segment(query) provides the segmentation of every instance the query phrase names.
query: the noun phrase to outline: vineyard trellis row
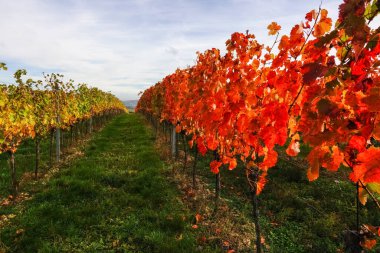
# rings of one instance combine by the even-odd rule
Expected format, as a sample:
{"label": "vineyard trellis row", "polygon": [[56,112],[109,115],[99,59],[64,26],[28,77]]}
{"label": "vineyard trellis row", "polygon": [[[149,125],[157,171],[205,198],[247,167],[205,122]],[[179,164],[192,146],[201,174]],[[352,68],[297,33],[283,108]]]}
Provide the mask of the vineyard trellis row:
{"label": "vineyard trellis row", "polygon": [[[380,207],[375,194],[380,194],[380,79],[379,75],[380,57],[380,28],[372,29],[369,25],[380,11],[380,0],[345,0],[339,7],[339,16],[334,25],[326,10],[321,8],[308,12],[303,21],[292,28],[290,34],[279,36],[280,26],[274,22],[268,26],[269,35],[277,35],[272,47],[259,43],[251,33],[233,33],[226,43],[226,52],[223,56],[219,49],[214,48],[198,54],[196,65],[183,69],[178,69],[153,86],[144,91],[135,110],[156,119],[170,122],[177,130],[191,137],[190,146],[195,145],[203,156],[208,150],[217,151],[219,159],[212,161],[209,168],[217,175],[223,163],[231,170],[235,168],[239,158],[244,164],[253,197],[253,206],[257,207],[257,196],[265,186],[268,169],[276,165],[278,158],[278,146],[287,145],[286,154],[296,157],[302,146],[309,146],[311,150],[307,157],[309,164],[307,175],[310,181],[318,179],[320,167],[336,172],[342,165],[351,169],[349,178],[357,187],[358,198],[364,205],[369,196]],[[362,237],[361,245],[365,247],[373,246],[376,240]],[[369,232],[380,236],[380,228],[368,225]],[[257,252],[261,251],[260,234],[257,233]]]}
{"label": "vineyard trellis row", "polygon": [[[71,130],[71,142],[73,139],[73,129],[77,126],[79,131],[81,125],[88,121],[88,132],[92,131],[93,119],[103,121],[107,118],[122,112],[126,112],[126,108],[121,101],[111,94],[100,90],[96,88],[90,88],[85,84],[80,84],[76,88],[72,80],[65,82],[63,80],[63,75],[57,74],[47,74],[44,81],[28,79],[24,81],[23,77],[27,74],[25,70],[19,70],[14,74],[16,85],[0,85],[0,153],[9,153],[11,183],[12,185],[12,194],[17,196],[18,190],[18,183],[16,175],[15,160],[15,154],[20,144],[27,139],[35,139],[36,153],[35,175],[36,179],[40,163],[40,143],[42,139],[50,135],[50,166],[52,163],[52,148],[54,132],[56,137],[57,150],[56,148],[57,161],[59,161],[60,147],[60,141],[64,138],[60,134],[60,130]],[[6,71],[6,65],[1,63],[0,68]]]}

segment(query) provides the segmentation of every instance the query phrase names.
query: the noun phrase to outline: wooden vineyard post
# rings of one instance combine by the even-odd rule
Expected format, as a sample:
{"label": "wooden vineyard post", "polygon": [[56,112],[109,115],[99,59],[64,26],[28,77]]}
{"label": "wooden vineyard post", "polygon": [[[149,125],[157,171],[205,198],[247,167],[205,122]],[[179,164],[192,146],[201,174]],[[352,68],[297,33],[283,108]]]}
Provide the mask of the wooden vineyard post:
{"label": "wooden vineyard post", "polygon": [[40,160],[40,141],[41,141],[40,137],[36,137],[35,144],[36,159],[35,164],[35,179],[39,178],[38,177],[38,172]]}
{"label": "wooden vineyard post", "polygon": [[196,169],[198,157],[198,151],[199,153],[197,146],[195,146],[195,154],[193,166],[192,171],[192,183],[193,189],[196,189]]}
{"label": "wooden vineyard post", "polygon": [[186,170],[187,164],[187,147],[186,143],[187,145],[186,140],[187,142],[186,138],[186,134],[184,132],[180,135],[182,135],[183,142],[184,156],[184,161],[183,170]]}
{"label": "wooden vineyard post", "polygon": [[89,133],[92,134],[92,131],[93,119],[94,118],[90,117],[89,122]]}
{"label": "wooden vineyard post", "polygon": [[177,137],[175,127],[174,125],[172,128],[171,148],[171,153],[173,160],[176,156],[176,135]]}
{"label": "wooden vineyard post", "polygon": [[[214,213],[215,215],[219,207],[220,194],[221,190],[221,179],[220,170],[215,176],[215,206]],[[214,152],[214,159],[219,162],[220,158],[218,153],[215,149]]]}
{"label": "wooden vineyard post", "polygon": [[56,92],[57,96],[56,99],[56,113],[57,113],[56,117],[57,121],[56,136],[56,162],[59,162],[60,158],[60,134],[61,136],[60,127],[60,116],[59,112],[60,108],[59,102],[60,104],[59,97],[59,91],[58,82],[55,87]]}
{"label": "wooden vineyard post", "polygon": [[18,192],[18,185],[16,171],[15,162],[15,158],[14,153],[13,151],[9,151],[10,159],[9,157],[9,162],[11,178],[11,192],[13,196],[17,196]]}
{"label": "wooden vineyard post", "polygon": [[52,168],[53,164],[53,149],[54,133],[54,129],[51,129],[50,134],[50,153],[49,151],[50,155],[49,164],[50,166],[48,167]]}

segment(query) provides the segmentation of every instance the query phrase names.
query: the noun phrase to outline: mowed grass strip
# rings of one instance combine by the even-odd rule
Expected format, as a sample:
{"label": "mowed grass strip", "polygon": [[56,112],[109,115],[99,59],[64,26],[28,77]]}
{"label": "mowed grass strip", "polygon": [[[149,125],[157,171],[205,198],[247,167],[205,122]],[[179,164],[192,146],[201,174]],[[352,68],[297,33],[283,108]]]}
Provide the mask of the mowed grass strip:
{"label": "mowed grass strip", "polygon": [[196,252],[195,240],[190,229],[191,216],[179,200],[179,194],[174,186],[169,184],[165,177],[166,168],[153,148],[154,136],[144,125],[141,116],[134,114],[126,114],[117,117],[103,130],[95,135],[84,150],[85,154],[66,167],[45,185],[40,184],[39,188],[33,198],[10,210],[16,214],[10,225],[3,228],[0,232],[0,247],[10,252]]}

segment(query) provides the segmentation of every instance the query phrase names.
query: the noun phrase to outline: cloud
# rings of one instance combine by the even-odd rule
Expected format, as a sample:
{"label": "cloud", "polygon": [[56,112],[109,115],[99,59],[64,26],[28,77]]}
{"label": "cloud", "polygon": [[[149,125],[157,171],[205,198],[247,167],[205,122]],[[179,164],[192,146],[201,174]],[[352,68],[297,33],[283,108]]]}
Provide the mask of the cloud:
{"label": "cloud", "polygon": [[172,46],[170,46],[165,49],[166,52],[175,56],[176,55],[178,55],[179,51],[174,47]]}
{"label": "cloud", "polygon": [[[78,82],[84,82],[115,94],[122,99],[130,99],[137,98],[137,93],[155,83],[177,68],[195,64],[196,52],[215,47],[223,49],[231,33],[249,31],[255,33],[259,41],[268,44],[273,43],[273,38],[267,36],[266,26],[273,20],[282,25],[285,34],[291,26],[300,22],[308,10],[319,7],[320,1],[282,0],[251,1],[247,0],[196,0],[192,1],[178,0],[75,0],[56,1],[28,0],[9,1],[0,0],[1,31],[0,44],[0,61],[8,63],[10,70],[6,72],[0,72],[0,79],[11,83],[12,72],[18,68],[26,68],[33,77],[42,77],[41,73],[58,72]],[[327,1],[323,4],[336,16],[339,1],[335,0]]]}

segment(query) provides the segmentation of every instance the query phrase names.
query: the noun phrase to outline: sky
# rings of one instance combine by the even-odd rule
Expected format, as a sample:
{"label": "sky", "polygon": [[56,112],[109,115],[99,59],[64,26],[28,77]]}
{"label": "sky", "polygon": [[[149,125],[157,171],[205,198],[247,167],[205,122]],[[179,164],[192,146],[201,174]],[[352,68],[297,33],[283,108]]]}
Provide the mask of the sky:
{"label": "sky", "polygon": [[[273,43],[275,37],[267,35],[267,25],[274,21],[282,26],[281,34],[287,34],[293,25],[300,23],[308,11],[319,8],[321,0],[148,0],[0,0],[0,62],[6,62],[9,71],[0,71],[0,83],[13,83],[13,73],[18,69],[26,69],[30,78],[43,80],[43,73],[61,73],[68,79],[72,79],[77,83],[86,83],[90,86],[99,88],[105,91],[110,91],[122,100],[137,99],[139,92],[156,83],[179,68],[184,68],[195,64],[197,51],[202,51],[215,47],[221,49],[225,49],[225,42],[233,32],[243,32],[247,30],[256,35],[259,42],[269,45]],[[328,10],[331,17],[335,20],[338,12],[338,7],[342,0],[323,0],[322,7]]]}

